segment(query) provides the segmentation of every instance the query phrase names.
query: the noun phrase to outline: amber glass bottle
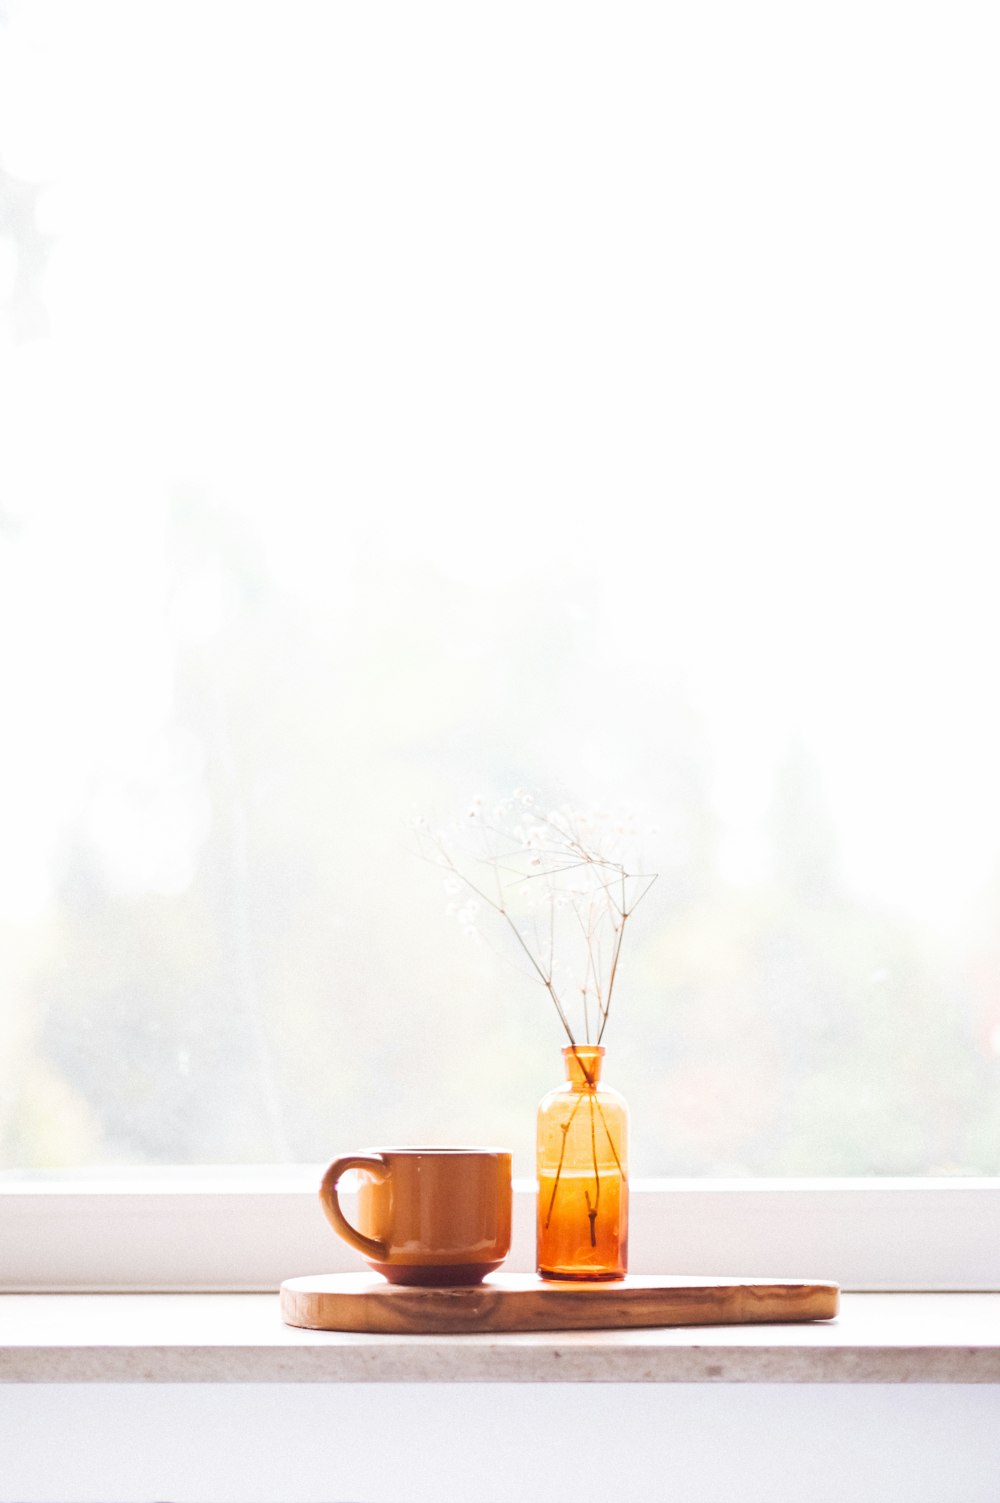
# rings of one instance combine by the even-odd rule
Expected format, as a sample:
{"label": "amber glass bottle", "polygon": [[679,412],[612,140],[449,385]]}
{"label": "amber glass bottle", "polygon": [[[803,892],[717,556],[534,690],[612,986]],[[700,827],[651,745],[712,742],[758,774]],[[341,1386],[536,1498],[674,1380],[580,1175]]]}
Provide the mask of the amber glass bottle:
{"label": "amber glass bottle", "polygon": [[604,1047],[581,1045],[563,1048],[568,1080],[544,1097],[539,1106],[537,1132],[538,1207],[537,1212],[537,1272],[546,1279],[593,1280],[622,1278],[627,1270],[628,1186],[627,1174],[628,1110],[622,1097],[599,1083]]}

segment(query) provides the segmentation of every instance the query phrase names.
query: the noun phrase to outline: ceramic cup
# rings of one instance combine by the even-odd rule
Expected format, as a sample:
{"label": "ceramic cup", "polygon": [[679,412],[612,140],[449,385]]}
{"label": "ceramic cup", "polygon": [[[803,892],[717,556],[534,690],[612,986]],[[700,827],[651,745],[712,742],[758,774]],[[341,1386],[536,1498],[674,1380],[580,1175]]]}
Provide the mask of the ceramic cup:
{"label": "ceramic cup", "polygon": [[[333,1229],[391,1283],[440,1286],[476,1284],[500,1265],[509,1251],[511,1230],[511,1153],[479,1148],[404,1148],[376,1150],[336,1157],[325,1172],[319,1193],[323,1209]],[[359,1170],[363,1176],[357,1198],[357,1227],[347,1222],[338,1199],[338,1181],[350,1170]]]}

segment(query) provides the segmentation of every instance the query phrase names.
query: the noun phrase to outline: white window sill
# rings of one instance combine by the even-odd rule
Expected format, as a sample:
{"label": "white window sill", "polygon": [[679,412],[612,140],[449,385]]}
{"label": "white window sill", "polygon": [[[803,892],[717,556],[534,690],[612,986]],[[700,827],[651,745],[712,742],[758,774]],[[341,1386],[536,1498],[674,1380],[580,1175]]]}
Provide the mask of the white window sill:
{"label": "white window sill", "polygon": [[282,1324],[276,1295],[218,1294],[0,1295],[0,1381],[11,1383],[664,1383],[735,1383],[1000,1384],[1000,1294],[843,1294],[841,1314],[834,1322],[585,1332],[405,1337],[303,1331]]}
{"label": "white window sill", "polygon": [[1000,1293],[846,1294],[836,1323],[448,1337],[387,1337],[305,1332],[283,1326],[275,1294],[4,1295],[0,1305],[0,1503],[126,1503],[168,1497],[176,1503],[512,1503],[579,1503],[579,1460],[586,1468],[586,1497],[615,1497],[643,1503],[669,1496],[691,1503],[803,1503],[996,1503],[1000,1458]]}

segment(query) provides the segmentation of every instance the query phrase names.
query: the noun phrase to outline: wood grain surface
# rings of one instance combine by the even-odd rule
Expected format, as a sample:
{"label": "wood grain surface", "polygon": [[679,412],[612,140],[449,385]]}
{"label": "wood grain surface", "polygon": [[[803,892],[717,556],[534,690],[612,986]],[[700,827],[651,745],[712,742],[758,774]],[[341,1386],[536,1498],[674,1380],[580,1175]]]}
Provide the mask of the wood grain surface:
{"label": "wood grain surface", "polygon": [[281,1315],[288,1325],[312,1329],[384,1334],[428,1334],[622,1328],[829,1320],[838,1313],[839,1287],[836,1283],[777,1280],[630,1276],[620,1281],[584,1285],[543,1281],[530,1275],[496,1274],[473,1288],[425,1288],[390,1285],[374,1274],[305,1276],[284,1281],[280,1293]]}

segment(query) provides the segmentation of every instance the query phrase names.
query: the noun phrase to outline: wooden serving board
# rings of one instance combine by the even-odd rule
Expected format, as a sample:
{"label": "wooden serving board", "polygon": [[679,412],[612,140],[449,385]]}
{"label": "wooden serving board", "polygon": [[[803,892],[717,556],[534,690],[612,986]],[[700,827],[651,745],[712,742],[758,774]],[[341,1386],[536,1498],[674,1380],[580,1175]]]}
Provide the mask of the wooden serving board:
{"label": "wooden serving board", "polygon": [[390,1285],[377,1275],[309,1275],[285,1280],[280,1290],[281,1316],[288,1325],[312,1329],[387,1334],[416,1334],[622,1328],[829,1320],[838,1313],[839,1287],[836,1283],[730,1278],[707,1279],[657,1276],[630,1276],[618,1282],[585,1284],[548,1282],[529,1275],[494,1274],[477,1287],[436,1288]]}

